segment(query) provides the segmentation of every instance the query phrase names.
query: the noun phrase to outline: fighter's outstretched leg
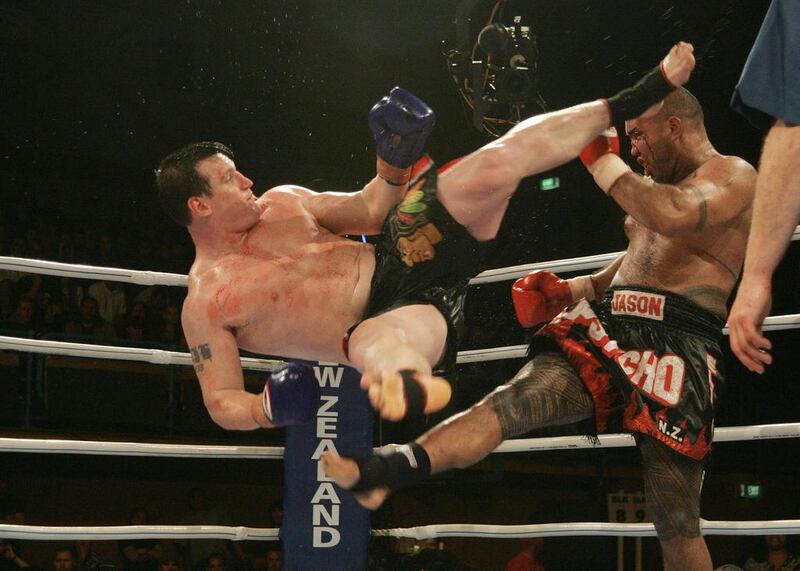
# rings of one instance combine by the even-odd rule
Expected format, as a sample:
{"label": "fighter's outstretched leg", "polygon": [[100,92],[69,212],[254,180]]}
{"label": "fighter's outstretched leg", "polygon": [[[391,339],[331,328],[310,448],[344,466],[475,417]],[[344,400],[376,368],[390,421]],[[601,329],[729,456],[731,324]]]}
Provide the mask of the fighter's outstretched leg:
{"label": "fighter's outstretched leg", "polygon": [[[691,44],[677,44],[660,64],[634,86],[610,98],[527,119],[499,139],[468,156],[439,177],[436,196],[453,218],[479,240],[488,240],[495,237],[511,195],[523,177],[554,167],[578,156],[579,152],[614,121],[636,117],[658,102],[676,86],[685,82],[694,66]],[[410,413],[427,413],[439,410],[450,400],[451,389],[445,380],[432,375],[431,370],[444,353],[448,327],[443,318],[433,306],[415,305],[398,308],[364,321],[351,334],[349,340],[349,359],[362,373],[362,388],[368,390],[371,403],[387,419],[398,420]]]}
{"label": "fighter's outstretched leg", "polygon": [[560,353],[542,353],[526,364],[512,380],[498,388],[471,408],[444,421],[413,442],[405,445],[390,445],[377,454],[358,459],[339,456],[331,451],[322,455],[323,468],[342,488],[354,490],[358,501],[370,510],[379,507],[391,491],[423,481],[430,475],[452,468],[465,468],[479,461],[494,450],[503,440],[541,427],[574,422],[590,417],[594,410],[592,399],[582,382]]}
{"label": "fighter's outstretched leg", "polygon": [[517,125],[503,136],[472,153],[440,176],[437,197],[455,219],[480,241],[495,238],[510,198],[523,178],[554,168],[575,158],[592,141],[615,122],[619,122],[657,111],[661,100],[673,89],[687,82],[695,64],[692,45],[681,42],[674,46],[660,64],[633,86],[611,97],[528,118]]}

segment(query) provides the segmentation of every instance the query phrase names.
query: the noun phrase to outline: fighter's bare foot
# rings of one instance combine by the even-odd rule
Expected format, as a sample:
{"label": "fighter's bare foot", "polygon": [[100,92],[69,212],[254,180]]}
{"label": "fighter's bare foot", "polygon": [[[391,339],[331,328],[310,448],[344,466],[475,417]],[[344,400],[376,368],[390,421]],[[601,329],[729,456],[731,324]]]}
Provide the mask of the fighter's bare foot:
{"label": "fighter's bare foot", "polygon": [[[321,461],[323,469],[328,476],[332,478],[341,487],[348,490],[358,482],[360,475],[357,463],[353,460],[349,458],[343,458],[334,452],[328,451],[322,454]],[[359,504],[368,509],[374,510],[381,506],[389,494],[389,489],[385,487],[381,487],[361,492],[353,493]]]}
{"label": "fighter's bare foot", "polygon": [[[368,391],[370,402],[383,418],[394,421],[400,420],[406,416],[408,410],[402,375],[398,372],[380,373],[370,373],[363,374],[361,381],[361,388]],[[444,378],[431,375],[424,375],[414,371],[414,378],[421,387],[425,397],[424,413],[429,414],[442,409],[450,401],[452,390],[450,385]]]}
{"label": "fighter's bare foot", "polygon": [[351,458],[344,458],[331,451],[327,451],[322,454],[320,460],[325,474],[330,477],[341,487],[348,490],[354,486],[359,481],[360,473],[357,463]]}

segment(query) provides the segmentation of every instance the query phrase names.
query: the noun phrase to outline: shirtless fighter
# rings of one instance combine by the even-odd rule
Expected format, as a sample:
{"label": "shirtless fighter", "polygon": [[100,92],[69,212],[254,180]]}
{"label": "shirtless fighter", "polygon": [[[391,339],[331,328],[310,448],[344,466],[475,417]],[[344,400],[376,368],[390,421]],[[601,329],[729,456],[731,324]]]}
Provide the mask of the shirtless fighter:
{"label": "shirtless fighter", "polygon": [[321,458],[327,472],[343,487],[355,490],[360,503],[375,510],[390,491],[422,480],[432,473],[469,466],[486,456],[504,440],[544,426],[570,423],[594,416],[597,432],[627,430],[635,433],[643,459],[645,492],[662,548],[666,570],[712,570],[710,556],[699,529],[699,515],[702,462],[712,443],[715,389],[722,382],[720,341],[726,313],[726,302],[741,269],[749,227],[756,171],[742,159],[717,153],[707,137],[700,105],[687,90],[680,88],[668,95],[657,113],[625,122],[633,156],[644,168],[645,177],[634,173],[617,154],[620,142],[614,137],[600,136],[580,154],[598,185],[629,214],[624,227],[630,243],[625,253],[599,273],[562,280],[550,272],[537,271],[514,282],[512,293],[519,322],[527,328],[549,320],[533,337],[530,359],[515,377],[467,411],[444,421],[414,442],[357,460],[328,453]]}
{"label": "shirtless fighter", "polygon": [[[197,249],[181,320],[211,419],[224,428],[244,430],[304,422],[315,414],[318,403],[316,381],[309,369],[291,365],[271,374],[261,395],[245,392],[238,348],[260,353],[349,364],[362,372],[361,384],[383,417],[392,419],[441,409],[450,398],[450,387],[442,377],[454,365],[467,280],[481,270],[485,246],[495,237],[511,196],[522,178],[569,161],[616,119],[635,118],[688,79],[694,64],[691,44],[675,45],[661,64],[631,88],[611,97],[528,119],[439,175],[430,167],[408,186],[411,167],[418,157],[435,118],[424,102],[398,88],[370,110],[369,121],[377,143],[378,175],[360,191],[349,194],[311,191],[297,186],[278,186],[255,199],[251,180],[238,171],[227,148],[217,143],[196,143],[163,159],[156,174],[156,188],[167,213],[187,228]],[[381,233],[376,246],[348,240],[339,235]]]}

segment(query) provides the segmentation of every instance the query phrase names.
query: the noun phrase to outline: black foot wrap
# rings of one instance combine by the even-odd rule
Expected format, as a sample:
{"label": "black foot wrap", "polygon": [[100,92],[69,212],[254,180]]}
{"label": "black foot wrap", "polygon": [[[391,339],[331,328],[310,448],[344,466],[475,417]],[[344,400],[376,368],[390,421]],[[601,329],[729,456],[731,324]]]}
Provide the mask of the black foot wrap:
{"label": "black foot wrap", "polygon": [[648,108],[662,100],[676,88],[666,78],[659,64],[649,72],[632,87],[623,90],[606,100],[612,116],[612,122],[633,119],[645,112]]}
{"label": "black foot wrap", "polygon": [[404,396],[406,403],[406,417],[419,417],[423,416],[427,400],[427,396],[425,391],[416,378],[417,372],[413,370],[400,370],[399,373],[403,381]]}
{"label": "black foot wrap", "polygon": [[361,492],[380,487],[387,487],[391,490],[398,490],[416,484],[429,478],[431,469],[429,456],[422,446],[413,442],[405,445],[388,445],[379,452],[363,457],[352,457],[358,465],[360,472],[360,478],[350,491]]}

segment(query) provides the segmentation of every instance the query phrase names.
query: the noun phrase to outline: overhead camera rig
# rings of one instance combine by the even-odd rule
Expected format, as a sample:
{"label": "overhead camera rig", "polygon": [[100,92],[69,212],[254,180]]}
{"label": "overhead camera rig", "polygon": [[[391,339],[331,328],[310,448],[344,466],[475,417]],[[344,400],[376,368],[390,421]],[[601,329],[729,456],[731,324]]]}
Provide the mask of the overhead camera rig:
{"label": "overhead camera rig", "polygon": [[[451,48],[443,41],[443,53],[446,59],[447,67],[465,103],[472,111],[472,123],[475,128],[496,137],[526,117],[545,110],[546,105],[538,89],[537,67],[538,53],[536,38],[531,24],[525,22],[525,17],[521,13],[506,15],[506,0],[464,0],[458,5],[454,21],[456,28],[456,43]],[[478,30],[479,11],[485,13],[488,7],[489,15],[485,25]]]}

